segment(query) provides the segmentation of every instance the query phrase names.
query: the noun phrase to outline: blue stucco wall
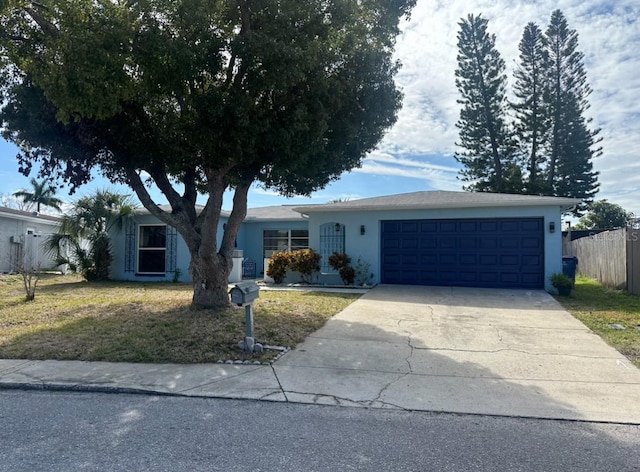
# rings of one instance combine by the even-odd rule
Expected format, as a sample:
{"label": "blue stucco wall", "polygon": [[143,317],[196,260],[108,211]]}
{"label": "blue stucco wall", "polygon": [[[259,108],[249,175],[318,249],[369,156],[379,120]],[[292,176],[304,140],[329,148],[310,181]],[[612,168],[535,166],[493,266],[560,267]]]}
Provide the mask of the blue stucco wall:
{"label": "blue stucco wall", "polygon": [[[256,262],[256,277],[263,275],[263,230],[282,230],[309,229],[309,246],[319,250],[320,226],[325,223],[339,223],[345,225],[345,251],[352,259],[353,265],[360,258],[370,264],[370,268],[374,275],[371,283],[380,283],[380,228],[382,220],[422,219],[497,218],[522,217],[540,217],[544,219],[545,237],[545,289],[553,291],[548,280],[551,274],[562,271],[561,213],[559,207],[549,206],[523,207],[415,210],[405,210],[330,212],[311,212],[308,220],[282,221],[246,221],[242,224],[237,239],[237,249],[243,250],[243,256]],[[114,260],[112,264],[112,278],[120,280],[152,281],[169,280],[173,279],[173,273],[167,273],[165,277],[141,276],[133,272],[125,272],[125,233],[112,233]],[[177,266],[182,274],[180,280],[186,282],[190,280],[188,271],[190,255],[182,237],[178,237],[177,250]],[[338,274],[320,274],[317,280],[322,283],[342,284]],[[135,224],[158,224],[157,219],[149,215],[138,215],[135,219]],[[228,220],[223,216],[218,231],[218,241],[221,241],[223,232],[222,225]],[[549,233],[549,224],[552,220],[555,224],[556,232]],[[365,225],[365,235],[360,234],[360,226]]]}
{"label": "blue stucco wall", "polygon": [[[163,276],[141,275],[137,275],[135,271],[131,272],[125,271],[126,243],[126,232],[124,229],[119,232],[114,230],[110,233],[112,241],[112,252],[114,256],[111,267],[111,278],[118,280],[126,280],[146,282],[169,281],[173,280],[174,272],[168,272]],[[179,269],[181,274],[179,280],[182,282],[190,282],[190,278],[189,271],[190,257],[188,249],[183,239],[178,234],[176,252],[176,268]],[[136,226],[136,245],[135,250],[137,250],[137,229],[138,225],[152,224],[163,224],[151,215],[136,215],[133,222]],[[221,217],[221,221],[217,233],[217,238],[219,242],[222,240],[223,230],[222,225],[227,222],[228,217]]]}
{"label": "blue stucco wall", "polygon": [[[381,221],[388,220],[419,219],[501,218],[518,217],[544,217],[545,239],[545,289],[553,291],[548,278],[554,273],[562,271],[561,213],[560,207],[545,206],[533,207],[448,209],[415,210],[328,212],[310,212],[309,217],[310,247],[319,248],[319,228],[324,223],[340,223],[345,225],[345,251],[352,259],[354,264],[358,257],[368,262],[374,275],[373,283],[380,283],[380,241]],[[322,283],[339,283],[337,276],[321,274],[318,280]],[[550,234],[548,229],[551,221],[555,222],[556,231]],[[360,225],[365,225],[365,235],[360,234]]]}
{"label": "blue stucco wall", "polygon": [[238,240],[238,249],[243,249],[245,258],[248,258],[256,262],[256,272],[258,277],[263,274],[264,270],[263,251],[263,232],[266,230],[293,230],[308,229],[308,221],[304,220],[288,221],[249,221],[244,221]]}
{"label": "blue stucco wall", "polygon": [[[307,220],[284,221],[248,221],[244,221],[239,231],[236,242],[236,248],[243,251],[243,257],[248,258],[256,262],[256,276],[260,278],[264,270],[263,263],[263,230],[287,230],[308,229],[308,224]],[[111,278],[118,280],[153,281],[173,280],[173,273],[168,273],[164,276],[147,276],[125,271],[125,256],[126,236],[124,231],[119,233],[114,231],[111,235],[114,258],[111,269]],[[190,281],[189,270],[190,257],[188,249],[182,238],[178,235],[177,246],[177,263],[176,267],[180,269],[181,273],[180,281],[186,282]],[[134,220],[135,226],[147,224],[160,224],[156,218],[150,215],[137,215]],[[222,242],[223,232],[223,226],[227,221],[228,217],[221,217],[217,235],[218,242]]]}

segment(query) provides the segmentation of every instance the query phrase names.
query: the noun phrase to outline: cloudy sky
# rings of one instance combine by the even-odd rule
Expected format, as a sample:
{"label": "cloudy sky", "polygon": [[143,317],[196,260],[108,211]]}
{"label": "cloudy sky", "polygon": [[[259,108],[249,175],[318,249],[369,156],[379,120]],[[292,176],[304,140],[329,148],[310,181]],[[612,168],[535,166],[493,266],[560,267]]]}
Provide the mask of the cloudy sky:
{"label": "cloudy sky", "polygon": [[[457,178],[459,167],[453,157],[457,135],[456,123],[459,112],[454,77],[456,65],[456,35],[460,18],[470,13],[481,14],[489,20],[489,30],[496,35],[497,48],[511,70],[518,56],[518,45],[524,26],[532,20],[545,30],[552,11],[557,8],[563,11],[570,27],[579,32],[579,48],[585,55],[584,63],[593,92],[589,99],[591,106],[588,114],[593,120],[593,126],[601,128],[603,155],[594,162],[595,170],[600,172],[601,189],[596,198],[604,198],[640,215],[640,4],[639,0],[592,1],[584,0],[536,1],[532,0],[448,1],[419,0],[410,20],[403,28],[403,34],[397,41],[397,55],[404,66],[396,78],[404,93],[404,104],[397,123],[388,133],[377,150],[366,159],[362,167],[344,175],[339,181],[307,198],[286,199],[257,187],[250,192],[249,203],[253,207],[287,203],[322,203],[338,198],[352,199],[420,190],[461,190],[462,184]],[[28,179],[18,174],[15,158],[16,149],[3,141],[0,145],[0,194],[7,195],[21,187],[28,187]],[[109,183],[98,179],[79,193],[87,193],[96,187],[105,188]],[[163,203],[162,195],[156,195],[156,202]],[[232,201],[228,198],[225,207]]]}

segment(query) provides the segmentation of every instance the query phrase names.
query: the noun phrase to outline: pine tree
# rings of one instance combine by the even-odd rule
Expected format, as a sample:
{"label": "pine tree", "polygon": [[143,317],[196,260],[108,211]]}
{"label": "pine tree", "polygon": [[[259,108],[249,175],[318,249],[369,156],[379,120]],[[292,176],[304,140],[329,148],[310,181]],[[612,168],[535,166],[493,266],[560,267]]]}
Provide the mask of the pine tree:
{"label": "pine tree", "polygon": [[460,130],[460,141],[457,145],[467,150],[455,153],[455,158],[462,164],[461,179],[471,184],[465,188],[468,190],[518,193],[521,189],[521,174],[519,166],[514,162],[515,152],[512,138],[506,122],[506,85],[505,64],[495,46],[495,36],[487,32],[488,21],[480,16],[471,14],[459,22],[456,85],[462,96],[458,101],[462,106],[457,126]]}
{"label": "pine tree", "polygon": [[535,23],[531,22],[525,26],[519,46],[520,53],[518,66],[514,73],[515,79],[514,94],[517,99],[512,105],[515,112],[515,127],[520,151],[525,156],[526,167],[524,183],[524,193],[531,194],[539,194],[548,193],[545,184],[543,173],[546,157],[544,148],[550,135],[550,117],[545,102],[545,95],[548,91],[548,80],[549,66],[548,53],[545,48],[545,39],[542,31]]}
{"label": "pine tree", "polygon": [[593,171],[592,159],[601,154],[601,148],[594,148],[600,140],[597,136],[600,130],[589,130],[589,120],[583,116],[589,106],[587,98],[592,91],[586,81],[586,74],[583,64],[584,54],[578,51],[578,35],[576,31],[569,28],[566,19],[559,9],[552,13],[549,25],[545,33],[547,50],[550,61],[550,88],[546,100],[551,119],[551,134],[549,156],[546,172],[547,190],[549,194],[575,197],[584,199],[585,203],[575,211],[580,215],[584,210],[585,205],[592,201],[598,189],[597,172]]}

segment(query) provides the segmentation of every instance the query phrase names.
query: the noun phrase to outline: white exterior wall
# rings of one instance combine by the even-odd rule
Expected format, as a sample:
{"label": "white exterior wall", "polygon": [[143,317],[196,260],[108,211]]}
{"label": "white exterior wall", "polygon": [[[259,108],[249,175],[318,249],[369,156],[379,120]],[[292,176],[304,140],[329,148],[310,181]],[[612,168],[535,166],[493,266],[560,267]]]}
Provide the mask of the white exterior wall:
{"label": "white exterior wall", "polygon": [[[24,217],[20,215],[2,214],[0,218],[0,273],[14,272],[18,270],[16,256],[22,255],[24,264],[32,264],[43,269],[54,269],[54,261],[45,252],[42,246],[46,237],[57,232],[58,226],[55,222],[40,220],[36,217]],[[27,230],[33,230],[35,235],[27,235]]]}
{"label": "white exterior wall", "polygon": [[[345,251],[352,259],[353,266],[359,257],[368,262],[374,275],[373,283],[380,283],[381,264],[380,259],[381,249],[380,245],[381,221],[390,220],[421,219],[442,219],[536,217],[544,219],[545,252],[545,290],[554,291],[548,279],[554,273],[562,271],[561,209],[555,206],[537,206],[535,207],[506,207],[484,208],[416,210],[354,211],[309,212],[309,230],[310,246],[317,249],[320,245],[320,225],[327,223],[339,223],[345,225]],[[327,283],[341,283],[338,275],[321,275],[320,281]],[[555,233],[549,233],[549,222],[555,223]],[[360,234],[360,226],[365,225],[365,235]]]}

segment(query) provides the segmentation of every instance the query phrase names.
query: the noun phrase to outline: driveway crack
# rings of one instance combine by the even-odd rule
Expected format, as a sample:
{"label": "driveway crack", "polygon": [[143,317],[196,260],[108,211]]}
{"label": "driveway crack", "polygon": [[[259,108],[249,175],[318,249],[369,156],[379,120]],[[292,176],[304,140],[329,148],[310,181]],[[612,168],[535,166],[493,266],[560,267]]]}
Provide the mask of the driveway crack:
{"label": "driveway crack", "polygon": [[549,356],[568,357],[588,359],[603,359],[603,356],[598,356],[580,355],[567,353],[545,352],[533,352],[520,349],[508,348],[504,348],[489,350],[484,350],[480,349],[476,350],[472,349],[441,348],[427,347],[421,347],[415,346],[412,348],[417,350],[432,351],[451,352],[474,353],[488,353],[490,354],[504,352],[515,352],[535,356]]}
{"label": "driveway crack", "polygon": [[282,393],[284,397],[286,402],[290,402],[289,398],[287,397],[287,393],[284,389],[273,364],[270,364],[270,366],[281,393]]}

